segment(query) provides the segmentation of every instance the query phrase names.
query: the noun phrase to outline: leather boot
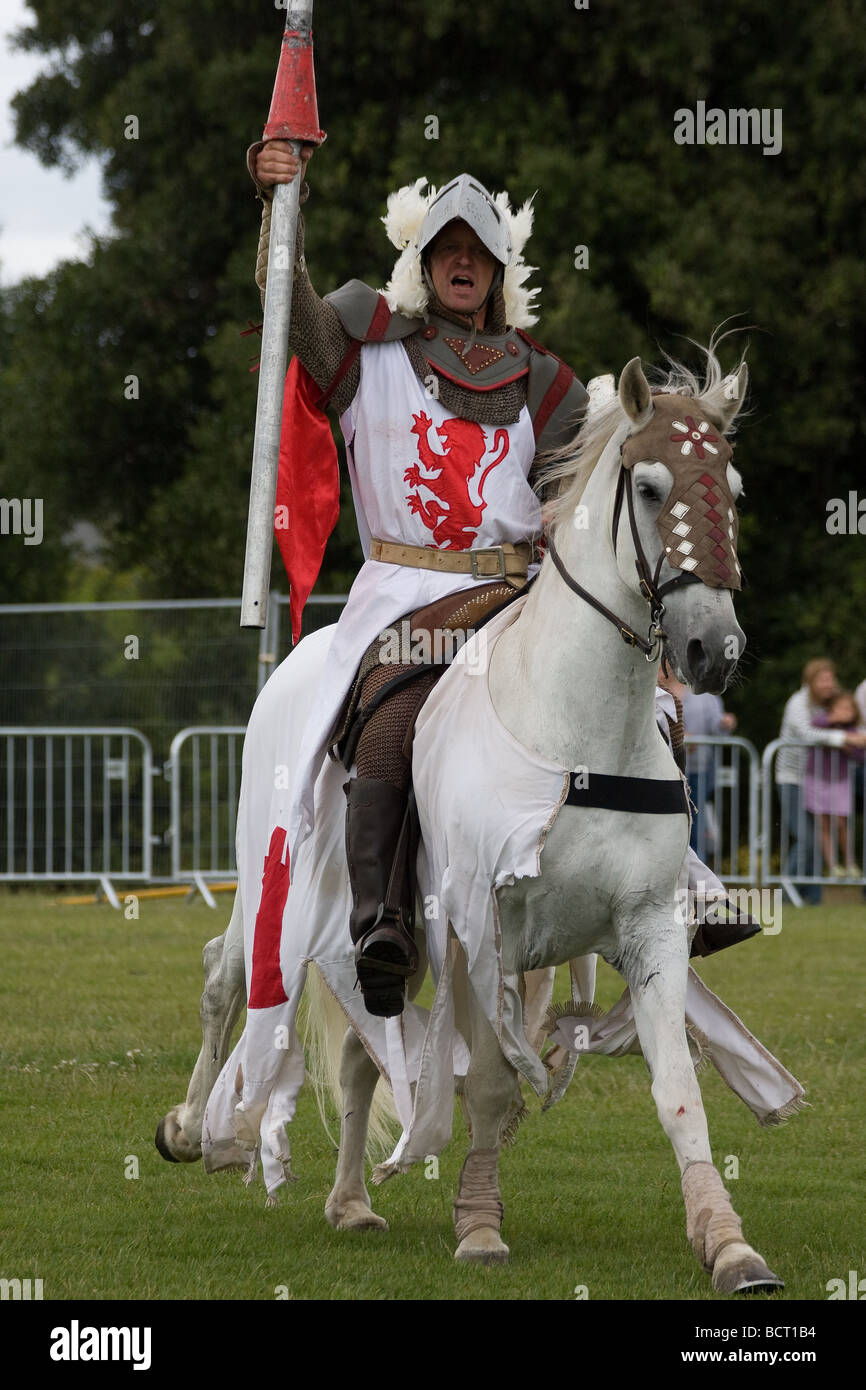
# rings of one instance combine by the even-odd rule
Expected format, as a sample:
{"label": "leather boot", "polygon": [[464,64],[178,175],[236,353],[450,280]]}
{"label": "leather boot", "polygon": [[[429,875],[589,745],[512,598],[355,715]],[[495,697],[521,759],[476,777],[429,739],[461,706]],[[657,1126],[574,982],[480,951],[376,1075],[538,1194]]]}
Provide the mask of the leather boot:
{"label": "leather boot", "polygon": [[417,970],[419,953],[410,932],[412,915],[408,895],[408,833],[402,836],[409,795],[390,783],[378,779],[354,777],[343,785],[347,796],[346,848],[353,903],[350,919],[351,938],[356,944],[355,960],[365,1005],[371,1015],[388,1018],[402,1013],[406,978]]}

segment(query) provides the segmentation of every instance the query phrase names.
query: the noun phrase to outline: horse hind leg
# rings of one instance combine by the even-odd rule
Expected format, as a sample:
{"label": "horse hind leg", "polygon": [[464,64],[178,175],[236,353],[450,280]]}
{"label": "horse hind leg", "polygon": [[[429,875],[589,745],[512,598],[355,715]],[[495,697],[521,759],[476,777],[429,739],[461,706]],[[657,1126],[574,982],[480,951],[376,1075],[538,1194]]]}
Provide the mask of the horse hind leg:
{"label": "horse hind leg", "polygon": [[711,1276],[714,1290],[724,1293],[744,1293],[770,1290],[782,1286],[782,1281],[771,1272],[763,1258],[743,1239],[741,1222],[712,1160],[706,1118],[685,1032],[686,943],[684,936],[679,948],[650,962],[646,950],[627,973],[640,1043],[652,1077],[652,1093],[662,1125],[674,1149],[681,1173],[689,1239],[696,1257]]}
{"label": "horse hind leg", "polygon": [[455,1255],[456,1260],[490,1264],[507,1262],[510,1253],[500,1234],[504,1211],[498,1184],[498,1166],[499,1150],[509,1124],[523,1108],[517,1073],[506,1059],[492,1028],[479,1006],[467,981],[464,968],[455,970],[456,988],[467,1004],[471,1035],[471,1059],[466,1079],[464,1096],[471,1123],[471,1146],[461,1173],[458,1194],[453,1209],[458,1246]]}
{"label": "horse hind leg", "polygon": [[162,1157],[171,1162],[193,1162],[201,1158],[202,1121],[207,1100],[228,1056],[233,1030],[244,1004],[246,995],[243,947],[243,921],[239,889],[229,924],[223,935],[208,942],[203,951],[205,985],[201,1000],[202,1047],[191,1077],[185,1101],[171,1109],[158,1123],[155,1144]]}
{"label": "horse hind leg", "polygon": [[379,1075],[378,1070],[356,1033],[350,1027],[345,1034],[341,1057],[340,1080],[342,1090],[341,1131],[335,1183],[326,1203],[324,1216],[332,1226],[341,1230],[388,1230],[388,1223],[373,1211],[364,1179],[364,1163],[370,1108]]}

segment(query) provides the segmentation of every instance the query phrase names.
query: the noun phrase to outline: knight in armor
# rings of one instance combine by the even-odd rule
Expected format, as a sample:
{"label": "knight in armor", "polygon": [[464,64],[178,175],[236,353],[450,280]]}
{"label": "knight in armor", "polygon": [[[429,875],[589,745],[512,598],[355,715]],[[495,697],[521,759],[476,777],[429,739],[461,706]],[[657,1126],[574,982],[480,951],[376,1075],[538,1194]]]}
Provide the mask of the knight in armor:
{"label": "knight in armor", "polygon": [[[365,561],[334,632],[320,698],[320,740],[310,767],[326,752],[356,772],[347,782],[346,848],[353,903],[350,922],[358,979],[368,1013],[387,1018],[403,1012],[406,982],[420,962],[413,934],[415,900],[414,865],[418,829],[411,786],[412,733],[418,712],[455,648],[435,639],[459,632],[463,639],[518,594],[537,569],[534,547],[542,532],[541,503],[532,485],[539,456],[575,437],[588,396],[570,368],[525,333],[534,320],[522,250],[532,224],[529,205],[512,214],[506,195],[493,196],[472,176],[464,173],[440,190],[422,193],[423,179],[391,196],[384,223],[400,254],[384,294],[355,279],[323,299],[311,285],[305,262],[303,216],[298,221],[289,346],[340,421]],[[272,185],[292,180],[300,168],[289,143],[274,141],[251,146],[246,160],[264,209],[255,280],[265,298]],[[760,929],[751,923],[717,943],[696,945],[700,954],[735,942]],[[418,660],[413,643],[423,637],[432,655]],[[399,650],[395,661],[394,632],[411,637]],[[303,172],[313,147],[303,147]]]}
{"label": "knight in armor", "polygon": [[[422,180],[389,199],[390,232],[402,252],[384,297],[356,279],[322,300],[313,288],[305,265],[303,216],[299,218],[289,346],[341,420],[362,542],[368,555],[337,628],[352,622],[359,633],[386,587],[391,607],[378,627],[428,636],[434,661],[396,660],[377,635],[365,644],[351,689],[345,691],[327,743],[348,768],[346,842],[353,901],[350,925],[360,986],[369,1012],[386,1018],[402,1012],[406,979],[419,964],[413,935],[414,887],[410,868],[418,838],[411,797],[411,736],[417,712],[448,662],[437,658],[436,637],[457,629],[464,640],[484,618],[517,594],[533,571],[533,546],[541,534],[541,506],[532,486],[535,457],[575,435],[587,395],[571,369],[526,335],[533,320],[521,250],[532,220],[528,205],[516,220],[502,194],[494,199],[478,180],[465,173],[434,194],[421,194]],[[273,184],[292,180],[299,168],[289,143],[274,141],[250,147],[247,164],[264,207],[256,279],[264,297]],[[312,148],[302,149],[304,173]]]}

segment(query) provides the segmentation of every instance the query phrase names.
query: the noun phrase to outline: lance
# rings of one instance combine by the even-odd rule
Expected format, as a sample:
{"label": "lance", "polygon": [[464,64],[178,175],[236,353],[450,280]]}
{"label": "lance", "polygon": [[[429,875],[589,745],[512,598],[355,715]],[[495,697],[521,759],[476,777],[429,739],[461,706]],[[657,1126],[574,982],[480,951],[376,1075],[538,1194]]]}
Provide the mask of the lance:
{"label": "lance", "polygon": [[[283,400],[286,373],[301,171],[289,184],[275,184],[273,199],[249,505],[240,626],[259,628],[266,626]],[[321,144],[325,134],[319,129],[313,63],[312,28],[312,0],[290,0],[269,115],[262,140],[289,140],[299,161],[302,144]]]}

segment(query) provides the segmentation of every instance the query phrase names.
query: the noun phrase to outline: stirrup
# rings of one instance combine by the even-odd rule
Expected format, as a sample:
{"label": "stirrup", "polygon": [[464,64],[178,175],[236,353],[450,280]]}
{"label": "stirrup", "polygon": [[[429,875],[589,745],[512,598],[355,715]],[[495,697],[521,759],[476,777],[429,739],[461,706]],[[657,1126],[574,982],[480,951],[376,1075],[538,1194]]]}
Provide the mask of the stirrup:
{"label": "stirrup", "polygon": [[412,937],[399,920],[385,917],[384,904],[380,904],[376,919],[355,945],[355,960],[359,983],[365,988],[364,973],[368,974],[372,972],[404,977],[412,976],[417,970],[420,959],[418,948]]}
{"label": "stirrup", "polygon": [[399,1016],[405,1007],[406,985],[407,977],[415,973],[419,963],[419,953],[414,941],[405,929],[384,918],[384,904],[380,904],[376,920],[357,943],[355,953],[357,985],[361,989],[366,1010],[372,1016],[388,1018]]}

